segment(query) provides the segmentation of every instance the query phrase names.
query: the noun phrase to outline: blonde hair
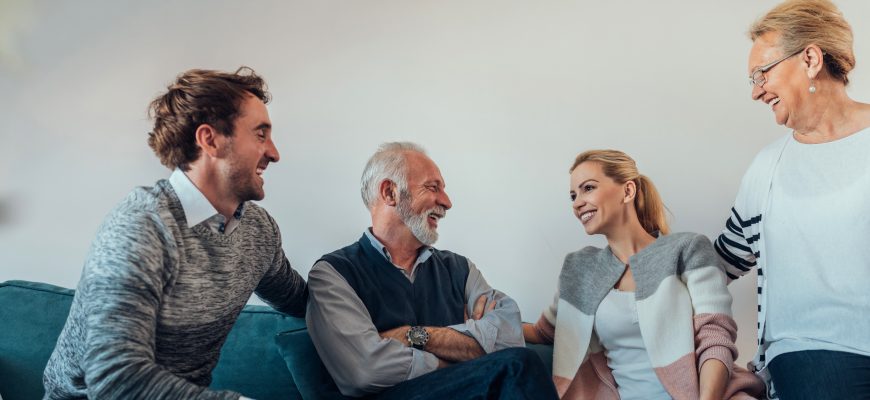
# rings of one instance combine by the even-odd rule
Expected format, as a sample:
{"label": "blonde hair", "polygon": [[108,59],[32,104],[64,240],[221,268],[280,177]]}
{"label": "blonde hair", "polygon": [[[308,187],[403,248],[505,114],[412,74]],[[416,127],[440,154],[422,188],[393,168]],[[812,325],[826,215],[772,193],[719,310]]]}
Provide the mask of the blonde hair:
{"label": "blonde hair", "polygon": [[590,150],[579,154],[569,170],[570,174],[581,164],[585,162],[595,162],[600,164],[605,175],[621,185],[630,181],[635,182],[637,192],[634,200],[634,204],[640,224],[648,233],[653,234],[657,231],[664,236],[670,232],[667,220],[666,208],[655,186],[649,178],[639,173],[635,161],[625,153],[617,150]]}
{"label": "blonde hair", "polygon": [[844,18],[842,13],[830,0],[788,0],[775,7],[751,26],[749,36],[752,41],[769,32],[778,32],[780,36],[778,44],[784,55],[795,53],[812,44],[816,45],[824,52],[824,64],[831,77],[848,85],[848,74],[855,66],[855,59],[853,51],[853,35],[851,27]]}

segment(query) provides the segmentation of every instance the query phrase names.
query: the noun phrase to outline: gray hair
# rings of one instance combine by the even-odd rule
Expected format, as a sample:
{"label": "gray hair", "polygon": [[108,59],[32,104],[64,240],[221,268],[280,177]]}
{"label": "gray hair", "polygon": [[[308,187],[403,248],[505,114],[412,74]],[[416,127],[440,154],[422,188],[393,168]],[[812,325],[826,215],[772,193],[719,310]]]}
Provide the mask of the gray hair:
{"label": "gray hair", "polygon": [[390,142],[381,144],[378,149],[367,162],[361,178],[361,194],[363,202],[368,209],[372,208],[378,199],[380,183],[385,180],[390,180],[396,184],[401,194],[407,192],[407,165],[406,152],[416,152],[426,155],[425,150],[420,146],[411,142]]}

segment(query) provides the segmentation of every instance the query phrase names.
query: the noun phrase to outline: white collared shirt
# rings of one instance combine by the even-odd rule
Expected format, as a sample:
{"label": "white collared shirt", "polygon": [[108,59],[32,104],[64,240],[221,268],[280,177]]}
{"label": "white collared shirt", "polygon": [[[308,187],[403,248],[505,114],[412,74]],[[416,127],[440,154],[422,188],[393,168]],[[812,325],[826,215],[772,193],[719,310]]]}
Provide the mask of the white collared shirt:
{"label": "white collared shirt", "polygon": [[168,179],[169,182],[179,199],[189,228],[198,225],[203,224],[208,228],[214,232],[229,235],[238,227],[243,210],[244,203],[241,203],[234,213],[234,217],[228,223],[225,217],[219,213],[202,193],[190,180],[185,173],[178,168],[176,168]]}

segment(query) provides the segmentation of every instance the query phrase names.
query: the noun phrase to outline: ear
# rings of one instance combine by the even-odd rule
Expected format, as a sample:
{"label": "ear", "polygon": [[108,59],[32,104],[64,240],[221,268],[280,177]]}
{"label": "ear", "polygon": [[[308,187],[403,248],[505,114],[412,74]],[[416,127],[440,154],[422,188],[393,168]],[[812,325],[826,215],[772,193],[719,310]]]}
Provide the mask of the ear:
{"label": "ear", "polygon": [[213,158],[217,158],[222,156],[225,145],[228,138],[218,132],[215,128],[208,124],[203,124],[198,126],[195,132],[195,137],[197,144],[206,155]]}
{"label": "ear", "polygon": [[823,59],[824,55],[823,51],[815,44],[811,44],[805,48],[801,55],[801,59],[805,64],[807,68],[807,74],[810,79],[815,79],[822,69],[824,65]]}
{"label": "ear", "polygon": [[398,201],[397,187],[394,182],[388,179],[381,180],[379,187],[379,197],[386,205],[391,206],[396,206]]}
{"label": "ear", "polygon": [[623,200],[623,204],[628,204],[633,203],[637,193],[637,189],[635,181],[629,181],[624,184],[623,189],[624,195]]}

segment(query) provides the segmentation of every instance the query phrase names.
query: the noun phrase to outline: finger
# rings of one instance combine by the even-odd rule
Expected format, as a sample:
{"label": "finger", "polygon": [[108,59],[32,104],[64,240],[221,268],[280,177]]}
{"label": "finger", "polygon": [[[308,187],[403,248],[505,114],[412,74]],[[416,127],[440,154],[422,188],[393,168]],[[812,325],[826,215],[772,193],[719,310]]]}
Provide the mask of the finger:
{"label": "finger", "polygon": [[464,319],[462,320],[467,321],[469,319],[468,314],[467,305],[464,305],[463,309],[464,315]]}
{"label": "finger", "polygon": [[494,309],[496,306],[496,301],[490,301],[488,306],[486,307],[486,311],[488,312],[494,310]]}
{"label": "finger", "polygon": [[473,319],[478,320],[483,316],[484,310],[486,303],[486,295],[482,295],[476,300],[473,312]]}

